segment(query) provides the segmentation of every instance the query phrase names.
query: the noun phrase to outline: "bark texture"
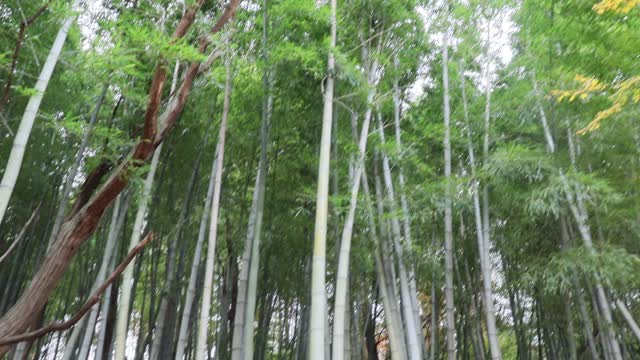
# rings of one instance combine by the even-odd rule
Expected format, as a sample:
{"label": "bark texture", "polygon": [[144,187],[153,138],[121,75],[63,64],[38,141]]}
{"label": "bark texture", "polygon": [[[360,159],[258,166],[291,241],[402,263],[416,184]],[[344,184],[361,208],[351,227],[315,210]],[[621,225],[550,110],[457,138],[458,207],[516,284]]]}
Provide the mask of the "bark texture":
{"label": "bark texture", "polygon": [[[153,149],[160,145],[174,125],[184,108],[194,80],[198,73],[199,63],[195,62],[189,66],[175,95],[170,100],[163,114],[158,117],[159,131],[147,130],[147,134],[156,134],[153,138],[147,137],[142,138],[130,154],[126,156],[99,188],[100,179],[108,172],[110,166],[101,166],[88,176],[86,180],[93,179],[91,184],[86,183],[80,191],[85,195],[86,203],[76,202],[75,210],[63,224],[53,247],[49,251],[39,270],[33,277],[28,287],[17,302],[0,320],[0,339],[21,333],[28,327],[47,301],[51,293],[62,277],[70,262],[81,246],[95,230],[106,209],[124,188],[128,182],[129,171],[144,164],[151,157]],[[178,24],[174,38],[181,38],[191,26],[197,12],[205,0],[199,0],[190,7]],[[232,0],[210,32],[218,32],[235,12],[239,5],[239,0]],[[200,40],[199,51],[205,52],[210,41],[204,38]],[[157,100],[158,92],[150,91],[150,102]],[[154,126],[153,122],[145,121],[145,127]],[[9,350],[3,346],[0,350],[0,355]],[[150,149],[147,144],[154,144]]]}

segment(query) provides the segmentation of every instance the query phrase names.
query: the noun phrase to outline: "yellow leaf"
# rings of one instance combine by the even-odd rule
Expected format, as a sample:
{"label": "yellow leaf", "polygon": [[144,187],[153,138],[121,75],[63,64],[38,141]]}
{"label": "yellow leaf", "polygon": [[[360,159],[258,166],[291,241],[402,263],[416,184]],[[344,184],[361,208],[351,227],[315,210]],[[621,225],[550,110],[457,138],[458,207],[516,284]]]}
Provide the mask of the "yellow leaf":
{"label": "yellow leaf", "polygon": [[616,13],[620,13],[625,14],[629,13],[633,8],[640,4],[640,0],[602,0],[593,7],[594,11],[601,15],[609,11]]}

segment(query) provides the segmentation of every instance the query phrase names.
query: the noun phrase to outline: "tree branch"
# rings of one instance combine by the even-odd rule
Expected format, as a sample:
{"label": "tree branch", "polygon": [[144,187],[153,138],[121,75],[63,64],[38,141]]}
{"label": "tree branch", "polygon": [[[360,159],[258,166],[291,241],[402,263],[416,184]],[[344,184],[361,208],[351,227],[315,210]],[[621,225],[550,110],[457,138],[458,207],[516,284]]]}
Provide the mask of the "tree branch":
{"label": "tree branch", "polygon": [[172,39],[169,43],[173,44],[183,37],[191,26],[195,19],[197,12],[201,7],[204,3],[204,0],[198,0],[198,2],[189,8],[183,15],[180,21],[177,25],[172,35]]}
{"label": "tree branch", "polygon": [[83,207],[91,197],[95,190],[99,185],[102,178],[112,169],[113,163],[105,159],[101,161],[97,167],[88,175],[81,187],[69,216],[75,215],[79,209]]}
{"label": "tree branch", "polygon": [[[13,77],[24,38],[26,30],[38,17],[44,13],[50,4],[50,0],[43,5],[29,18],[24,18],[20,23],[11,63],[5,85],[0,98],[0,114],[8,101],[9,95],[13,80]],[[12,136],[13,134],[7,123],[6,126],[11,133]],[[3,122],[7,122],[3,118]]]}
{"label": "tree branch", "polygon": [[[144,128],[142,141],[139,142],[133,155],[134,159],[145,159],[154,149],[154,143],[156,138],[159,108],[162,102],[162,95],[167,75],[164,60],[160,59],[155,70],[149,92],[149,97],[146,110],[144,117]],[[185,12],[177,25],[169,44],[174,44],[184,36],[193,23],[197,13],[203,4],[205,0],[199,0]]]}
{"label": "tree branch", "polygon": [[17,236],[14,241],[0,258],[0,263],[2,263],[5,259],[11,252],[17,244],[22,238],[25,234],[27,229],[30,225],[36,216],[36,215],[39,211],[41,204],[39,204],[34,211]]}
{"label": "tree branch", "polygon": [[116,278],[120,275],[140,251],[153,240],[153,233],[149,233],[143,240],[136,245],[109,277],[92,295],[78,311],[69,320],[61,322],[55,322],[37,330],[19,335],[7,337],[0,339],[0,346],[9,345],[24,341],[32,341],[54,331],[60,331],[68,329],[72,327],[81,320],[84,315],[101,299],[103,293],[110,284],[114,282]]}
{"label": "tree branch", "polygon": [[239,6],[241,0],[231,0],[224,12],[213,27],[212,26],[211,32],[212,34],[220,31],[229,20],[230,18],[234,16]]}
{"label": "tree branch", "polygon": [[198,70],[198,75],[208,70],[211,66],[214,61],[220,57],[223,53],[221,50],[216,48],[212,51],[208,57],[205,62],[200,64]]}
{"label": "tree branch", "polygon": [[[114,168],[109,177],[95,193],[91,191],[90,198],[85,204],[73,206],[77,211],[67,218],[62,226],[54,245],[48,252],[38,271],[34,274],[31,281],[18,300],[0,319],[0,337],[9,338],[26,330],[37,312],[41,310],[64,274],[72,259],[76,255],[80,248],[95,231],[101,218],[108,207],[128,183],[132,170],[141,166],[150,158],[154,150],[165,138],[181,114],[199,67],[199,62],[193,62],[190,66],[177,94],[167,106],[162,118],[157,124],[161,130],[157,131],[151,147],[141,144],[146,141],[142,139],[122,161]],[[219,31],[235,11],[241,0],[232,0],[212,31]],[[185,23],[190,27],[193,21],[189,17],[191,13],[187,11],[184,16],[187,19],[179,21],[180,26]],[[204,54],[209,42],[201,37],[199,49]],[[9,346],[0,345],[0,356],[7,353]],[[174,36],[184,36],[182,32],[175,31]],[[194,6],[196,7],[205,0],[201,0]],[[150,97],[155,95],[150,93]]]}

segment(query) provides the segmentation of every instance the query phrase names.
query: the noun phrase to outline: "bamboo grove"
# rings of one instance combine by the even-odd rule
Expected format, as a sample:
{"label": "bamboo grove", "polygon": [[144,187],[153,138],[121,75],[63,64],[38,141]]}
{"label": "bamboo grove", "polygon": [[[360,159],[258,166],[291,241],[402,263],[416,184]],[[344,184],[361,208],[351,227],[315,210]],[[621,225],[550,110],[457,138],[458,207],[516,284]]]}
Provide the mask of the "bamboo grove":
{"label": "bamboo grove", "polygon": [[640,123],[640,2],[636,0],[191,0],[33,1],[5,0],[0,9],[0,359],[152,359],[313,360],[524,359],[640,359]]}

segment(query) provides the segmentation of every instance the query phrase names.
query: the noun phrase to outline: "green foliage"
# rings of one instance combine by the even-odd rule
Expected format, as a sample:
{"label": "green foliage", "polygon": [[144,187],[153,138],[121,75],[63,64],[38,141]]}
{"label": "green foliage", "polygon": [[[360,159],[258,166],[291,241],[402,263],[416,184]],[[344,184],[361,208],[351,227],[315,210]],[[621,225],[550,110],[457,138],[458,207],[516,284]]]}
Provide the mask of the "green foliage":
{"label": "green foliage", "polygon": [[19,86],[13,86],[13,90],[14,88],[18,93],[19,95],[27,98],[37,94],[38,91],[34,88],[29,88],[21,86],[17,85]]}
{"label": "green foliage", "polygon": [[622,200],[621,196],[617,193],[615,189],[611,187],[608,181],[593,174],[574,172],[567,173],[567,178],[570,188],[577,194],[583,194],[585,200],[594,206],[607,210],[607,205],[614,205]]}
{"label": "green foliage", "polygon": [[599,281],[614,289],[622,292],[637,288],[640,284],[640,278],[636,275],[640,269],[640,256],[628,253],[625,249],[608,245],[603,245],[593,252],[583,247],[573,247],[567,250],[554,254],[547,260],[533,267],[530,272],[531,276],[538,278],[544,286],[544,291],[548,293],[567,293],[573,289],[577,281],[585,280],[592,284]]}
{"label": "green foliage", "polygon": [[[338,3],[334,143],[331,165],[331,192],[327,255],[327,289],[333,289],[342,228],[351,197],[350,161],[358,156],[358,140],[352,136],[351,114],[356,115],[358,137],[367,108],[373,110],[364,165],[372,197],[375,201],[375,175],[381,176],[381,154],[389,156],[396,197],[393,203],[383,188],[382,214],[374,218],[379,239],[389,242],[391,234],[379,232],[393,218],[410,221],[412,244],[402,241],[404,261],[415,272],[424,321],[429,322],[432,284],[440,306],[444,274],[442,241],[444,199],[442,31],[451,30],[453,38],[449,49],[454,247],[454,284],[461,357],[474,358],[467,327],[484,316],[481,306],[472,312],[470,302],[480,297],[481,279],[473,199],[479,193],[482,211],[488,211],[491,254],[501,350],[505,360],[535,349],[517,342],[520,330],[531,343],[564,351],[565,325],[554,317],[565,311],[561,300],[600,281],[613,297],[631,300],[640,286],[639,163],[637,90],[639,21],[635,7],[626,14],[593,11],[594,1],[552,0],[476,0],[450,2],[446,19],[443,2],[404,0],[349,0]],[[233,64],[233,84],[225,157],[214,291],[223,297],[222,285],[244,250],[258,159],[263,101],[268,94],[272,100],[265,209],[260,253],[258,318],[272,311],[271,324],[257,330],[268,358],[288,357],[296,350],[309,302],[309,266],[311,259],[323,93],[329,47],[329,8],[324,1],[270,0],[267,44],[262,43],[262,2],[242,3],[234,19],[234,31],[227,53]],[[0,250],[4,251],[39,203],[43,211],[29,231],[19,255],[0,264],[0,281],[16,287],[2,292],[18,295],[42,259],[62,186],[103,85],[108,84],[107,95],[73,188],[73,200],[92,169],[105,160],[117,165],[141,137],[151,78],[158,63],[168,71],[159,111],[166,109],[173,66],[180,61],[179,78],[190,63],[206,59],[196,48],[223,8],[207,0],[183,40],[171,42],[171,32],[189,2],[116,0],[82,13],[81,22],[72,29],[42,103],[11,205],[1,229]],[[195,246],[223,104],[224,68],[222,58],[195,80],[183,113],[165,144],[144,226],[158,237],[136,264],[137,285],[132,320],[137,334],[154,334],[151,308],[157,309],[159,295],[176,294],[181,305]],[[350,263],[350,306],[361,330],[368,312],[374,312],[380,350],[385,346],[384,311],[380,306],[375,269],[375,245],[362,187],[358,199]],[[70,14],[67,1],[52,1],[50,9],[28,28],[3,116],[15,132],[61,19]],[[49,301],[44,321],[64,318],[81,305],[103,254],[109,211],[104,220],[71,263],[66,277]],[[0,85],[5,85],[22,9],[27,17],[45,2],[8,1],[0,6]],[[576,222],[569,206],[578,196],[583,203],[596,249],[561,246],[560,218],[568,225],[570,237],[576,237]],[[145,165],[126,174],[134,196],[122,231],[117,260],[125,254],[140,188],[149,168]],[[192,170],[200,163],[183,233],[176,233],[177,217]],[[175,238],[178,242],[178,284],[173,292],[165,290],[168,249]],[[615,122],[576,137],[597,114],[616,104]],[[395,141],[393,89],[396,81],[400,88],[400,148]],[[487,64],[491,82],[488,153],[484,152]],[[216,339],[227,309],[213,308],[210,336]],[[556,152],[548,152],[539,114],[544,110]],[[12,139],[1,125],[0,157],[8,158]],[[366,103],[370,87],[366,72],[377,62],[373,104]],[[225,48],[226,30],[211,37],[210,49]],[[493,35],[488,59],[486,55],[486,22],[492,21]],[[474,177],[468,151],[468,140],[474,149],[476,172]],[[384,124],[385,142],[379,140],[378,115]],[[0,297],[0,312],[16,297]],[[385,254],[397,271],[397,256],[392,251]],[[400,196],[405,195],[408,211],[401,211]],[[488,195],[488,210],[481,201],[485,187]],[[582,335],[576,337],[580,348],[587,348]],[[574,101],[556,102],[554,94]],[[578,319],[578,310],[572,307],[570,317]],[[505,52],[514,56],[503,62]]]}
{"label": "green foliage", "polygon": [[499,333],[499,343],[503,358],[508,359],[516,359],[518,355],[518,348],[517,339],[514,331],[504,331]]}
{"label": "green foliage", "polygon": [[499,148],[491,154],[490,158],[485,164],[481,170],[481,177],[497,184],[503,181],[523,181],[527,183],[536,183],[542,181],[547,173],[551,172],[553,167],[548,156],[538,149],[532,148],[517,144],[506,144]]}
{"label": "green foliage", "polygon": [[540,216],[551,215],[556,218],[560,215],[561,211],[563,211],[566,200],[566,188],[560,175],[550,176],[549,181],[535,188],[531,191],[526,203],[527,209],[527,213],[533,216]]}

